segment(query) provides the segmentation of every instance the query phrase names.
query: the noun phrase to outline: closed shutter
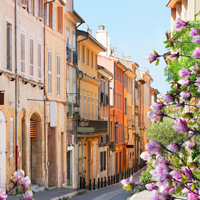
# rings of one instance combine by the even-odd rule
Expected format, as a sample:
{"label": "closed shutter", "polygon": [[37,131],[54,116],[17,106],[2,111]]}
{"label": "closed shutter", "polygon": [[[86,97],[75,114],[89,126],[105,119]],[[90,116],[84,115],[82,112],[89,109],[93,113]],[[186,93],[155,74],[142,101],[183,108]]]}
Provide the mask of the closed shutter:
{"label": "closed shutter", "polygon": [[30,123],[30,137],[37,137],[37,121],[35,121],[31,120]]}
{"label": "closed shutter", "polygon": [[92,97],[92,120],[94,120],[94,97]]}
{"label": "closed shutter", "polygon": [[84,95],[84,119],[86,119],[86,95]]}
{"label": "closed shutter", "polygon": [[104,170],[106,170],[106,151],[104,151]]}
{"label": "closed shutter", "polygon": [[103,171],[103,152],[100,152],[100,171]]}
{"label": "closed shutter", "polygon": [[21,5],[23,8],[27,8],[27,0],[21,0]]}
{"label": "closed shutter", "polygon": [[38,79],[41,80],[42,76],[42,72],[41,61],[42,53],[41,49],[41,45],[42,44],[38,43]]}
{"label": "closed shutter", "polygon": [[98,98],[96,98],[96,120],[98,120]]}
{"label": "closed shutter", "polygon": [[6,53],[7,66],[7,70],[13,71],[12,70],[12,25],[8,23],[7,22],[7,27],[6,42],[6,47],[7,55]]}
{"label": "closed shutter", "polygon": [[55,7],[56,6],[52,5],[52,29],[55,29]]}
{"label": "closed shutter", "polygon": [[82,117],[82,97],[80,93],[80,117]]}
{"label": "closed shutter", "polygon": [[23,73],[24,75],[25,71],[25,34],[23,33],[21,33],[21,73]]}
{"label": "closed shutter", "polygon": [[91,104],[90,96],[88,96],[88,118],[89,120],[91,115],[90,114],[90,102]]}
{"label": "closed shutter", "polygon": [[10,157],[14,157],[14,121],[12,116],[10,119]]}
{"label": "closed shutter", "polygon": [[52,52],[50,51],[48,51],[48,93],[51,94],[52,94]]}
{"label": "closed shutter", "polygon": [[30,38],[30,76],[34,76],[34,42],[33,38]]}
{"label": "closed shutter", "polygon": [[38,11],[38,16],[39,20],[43,20],[44,12],[44,1],[43,0],[39,0]]}
{"label": "closed shutter", "polygon": [[57,55],[57,95],[60,96],[60,76],[61,78],[60,71],[60,55]]}
{"label": "closed shutter", "polygon": [[49,4],[46,4],[46,25],[49,26]]}
{"label": "closed shutter", "polygon": [[32,7],[31,2],[32,4],[31,0],[28,0],[28,12],[32,13],[30,12],[32,12]]}

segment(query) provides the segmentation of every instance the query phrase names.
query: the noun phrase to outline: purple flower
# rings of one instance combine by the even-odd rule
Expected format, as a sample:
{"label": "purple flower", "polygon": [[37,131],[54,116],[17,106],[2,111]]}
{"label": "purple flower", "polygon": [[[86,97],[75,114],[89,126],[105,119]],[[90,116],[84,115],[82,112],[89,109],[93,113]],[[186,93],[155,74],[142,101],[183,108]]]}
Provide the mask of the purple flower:
{"label": "purple flower", "polygon": [[192,38],[193,37],[199,34],[200,32],[200,30],[196,28],[191,28],[191,30],[189,34]]}
{"label": "purple flower", "polygon": [[182,78],[186,78],[187,80],[190,76],[190,72],[191,74],[190,70],[186,69],[188,68],[183,67],[180,71],[179,69],[179,76]]}
{"label": "purple flower", "polygon": [[156,183],[154,182],[147,184],[144,186],[148,189],[147,190],[151,191],[156,187]]}
{"label": "purple flower", "polygon": [[150,196],[151,199],[154,200],[165,200],[166,199],[164,195],[162,194],[157,190],[153,190]]}
{"label": "purple flower", "polygon": [[165,186],[161,186],[159,189],[159,190],[162,194],[166,196],[166,195],[170,195],[171,194],[175,191],[175,187],[173,186],[174,187],[170,187],[167,185]]}
{"label": "purple flower", "polygon": [[169,58],[175,58],[179,56],[178,54],[174,54],[169,56],[171,57]]}
{"label": "purple flower", "polygon": [[192,178],[192,174],[188,168],[188,167],[183,166],[182,168],[181,166],[181,169],[185,174],[188,179]]}
{"label": "purple flower", "polygon": [[192,43],[197,44],[199,44],[200,42],[200,35],[197,35],[193,37]]}
{"label": "purple flower", "polygon": [[186,99],[192,95],[188,92],[182,91],[180,94],[180,101],[183,102],[186,100],[188,100]]}
{"label": "purple flower", "polygon": [[154,108],[163,108],[164,106],[164,104],[162,103],[155,103],[151,105],[152,110]]}
{"label": "purple flower", "polygon": [[124,179],[120,181],[122,182],[121,183],[124,187],[129,185],[130,182],[129,179]]}
{"label": "purple flower", "polygon": [[152,139],[148,141],[150,142],[146,144],[145,147],[147,150],[148,151],[152,154],[157,154],[159,151],[160,146],[158,142]]}
{"label": "purple flower", "polygon": [[163,102],[166,103],[170,103],[174,98],[172,95],[166,94],[163,98]]}
{"label": "purple flower", "polygon": [[23,190],[26,190],[27,189],[31,182],[31,181],[27,175],[24,179],[23,186]]}
{"label": "purple flower", "polygon": [[179,18],[177,18],[174,22],[174,24],[173,24],[176,29],[184,30],[183,29],[185,28],[186,22]]}
{"label": "purple flower", "polygon": [[196,143],[192,141],[188,141],[186,142],[185,143],[185,149],[188,151],[192,150],[192,149],[196,144]]}
{"label": "purple flower", "polygon": [[194,135],[194,132],[193,131],[189,131],[189,135]]}
{"label": "purple flower", "polygon": [[189,84],[189,80],[185,79],[182,79],[177,82],[181,85],[187,86]]}
{"label": "purple flower", "polygon": [[167,165],[163,164],[160,164],[156,166],[156,171],[161,174],[168,174],[169,168]]}
{"label": "purple flower", "polygon": [[33,194],[32,190],[28,190],[24,193],[23,197],[24,195],[25,200],[31,200],[33,198]]}
{"label": "purple flower", "polygon": [[197,63],[195,63],[195,65],[190,67],[191,73],[193,74],[197,73],[197,72],[199,69],[199,67]]}
{"label": "purple flower", "polygon": [[182,174],[179,172],[174,170],[170,172],[170,174],[172,177],[173,178],[177,180],[181,179],[182,178]]}
{"label": "purple flower", "polygon": [[6,191],[3,191],[0,187],[0,200],[8,199],[7,198]]}
{"label": "purple flower", "polygon": [[159,120],[164,116],[161,115],[165,114],[157,107],[155,107],[151,106],[152,111],[151,111],[147,113],[147,117],[152,121],[155,122]]}
{"label": "purple flower", "polygon": [[179,146],[175,144],[171,144],[167,146],[167,149],[173,152],[176,152],[179,148]]}
{"label": "purple flower", "polygon": [[195,58],[199,58],[200,56],[200,48],[198,47],[196,47],[196,48],[193,52],[192,56],[190,57]]}
{"label": "purple flower", "polygon": [[151,121],[155,122],[156,121],[158,117],[153,111],[149,111],[147,114],[147,116]]}
{"label": "purple flower", "polygon": [[175,121],[174,119],[174,125],[172,126],[176,131],[185,132],[189,130],[189,126],[188,128],[187,123],[185,119],[178,118],[177,117]]}
{"label": "purple flower", "polygon": [[140,156],[143,160],[145,160],[149,162],[152,158],[152,155],[151,154],[147,152],[143,152]]}
{"label": "purple flower", "polygon": [[197,104],[195,105],[200,108],[200,99]]}
{"label": "purple flower", "polygon": [[144,58],[146,59],[151,63],[159,57],[159,55],[158,54],[154,54],[151,53],[147,54],[148,55]]}
{"label": "purple flower", "polygon": [[17,186],[22,185],[24,180],[24,174],[25,174],[23,170],[21,169],[22,170],[15,171],[11,178],[15,184],[17,181]]}
{"label": "purple flower", "polygon": [[181,103],[177,104],[176,103],[175,107],[183,107],[183,104]]}
{"label": "purple flower", "polygon": [[[187,195],[187,199],[190,200],[195,200],[199,199],[199,195],[193,193],[193,192],[189,192]],[[199,192],[196,190],[193,191],[197,193]]]}

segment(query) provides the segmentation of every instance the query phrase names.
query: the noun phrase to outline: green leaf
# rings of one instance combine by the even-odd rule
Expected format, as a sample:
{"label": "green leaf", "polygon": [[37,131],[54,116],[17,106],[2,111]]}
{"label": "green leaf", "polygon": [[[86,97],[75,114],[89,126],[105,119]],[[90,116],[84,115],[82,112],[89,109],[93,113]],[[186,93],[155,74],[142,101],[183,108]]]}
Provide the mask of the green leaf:
{"label": "green leaf", "polygon": [[169,187],[173,187],[173,183],[172,180],[170,180],[169,185]]}
{"label": "green leaf", "polygon": [[183,112],[184,111],[184,107],[181,107],[180,110],[180,112]]}
{"label": "green leaf", "polygon": [[195,185],[195,184],[192,184],[191,189],[193,192]]}
{"label": "green leaf", "polygon": [[168,44],[164,47],[167,48],[171,47],[171,44]]}
{"label": "green leaf", "polygon": [[158,60],[157,58],[155,66],[156,64],[156,67],[159,63],[159,58]]}
{"label": "green leaf", "polygon": [[125,186],[124,189],[128,191],[132,189],[131,185],[127,185],[129,186]]}
{"label": "green leaf", "polygon": [[182,190],[182,188],[178,187],[175,189],[175,193],[180,193]]}
{"label": "green leaf", "polygon": [[193,173],[193,175],[197,177],[199,180],[200,176],[200,172],[196,170],[194,170]]}
{"label": "green leaf", "polygon": [[189,115],[185,114],[184,115],[183,113],[182,118],[188,119],[189,117]]}
{"label": "green leaf", "polygon": [[188,166],[188,167],[193,168],[195,167],[195,164],[193,164],[189,163]]}
{"label": "green leaf", "polygon": [[22,186],[20,185],[17,187],[20,189],[22,189]]}
{"label": "green leaf", "polygon": [[182,175],[183,179],[187,179],[185,175],[183,173]]}
{"label": "green leaf", "polygon": [[11,178],[9,181],[9,182],[14,184],[14,182]]}
{"label": "green leaf", "polygon": [[158,56],[158,54],[154,49],[154,54],[157,54]]}
{"label": "green leaf", "polygon": [[162,43],[167,44],[171,42],[171,40],[167,40]]}

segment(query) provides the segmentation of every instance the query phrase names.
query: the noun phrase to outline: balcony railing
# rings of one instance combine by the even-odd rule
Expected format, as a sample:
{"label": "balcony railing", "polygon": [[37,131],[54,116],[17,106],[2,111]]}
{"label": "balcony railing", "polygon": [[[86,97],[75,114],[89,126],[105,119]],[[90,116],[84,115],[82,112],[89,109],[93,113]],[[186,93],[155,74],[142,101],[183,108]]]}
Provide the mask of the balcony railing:
{"label": "balcony railing", "polygon": [[89,125],[87,126],[92,127],[94,127],[95,131],[95,133],[107,133],[108,132],[108,128],[107,127],[108,121],[93,120],[89,120]]}

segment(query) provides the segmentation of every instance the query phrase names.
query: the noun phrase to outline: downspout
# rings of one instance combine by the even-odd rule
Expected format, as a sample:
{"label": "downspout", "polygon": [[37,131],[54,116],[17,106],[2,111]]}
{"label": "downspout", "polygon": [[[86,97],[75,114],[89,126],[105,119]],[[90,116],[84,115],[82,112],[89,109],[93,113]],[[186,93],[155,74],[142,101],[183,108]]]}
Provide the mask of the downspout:
{"label": "downspout", "polygon": [[18,130],[18,75],[17,58],[17,0],[15,0],[15,143],[16,147],[15,152],[16,159],[15,163],[16,161],[16,165],[15,167],[17,171],[18,169],[18,132],[17,134]]}
{"label": "downspout", "polygon": [[45,143],[44,162],[45,178],[45,185],[46,189],[48,187],[48,183],[47,176],[48,175],[47,170],[47,154],[46,156],[47,152],[47,138],[46,121],[46,28],[47,9],[46,7],[47,3],[51,3],[55,1],[56,0],[54,0],[47,2],[47,0],[44,4],[44,60],[43,58],[44,64],[44,70],[43,74],[44,72],[44,78],[43,76],[44,80],[44,131]]}

